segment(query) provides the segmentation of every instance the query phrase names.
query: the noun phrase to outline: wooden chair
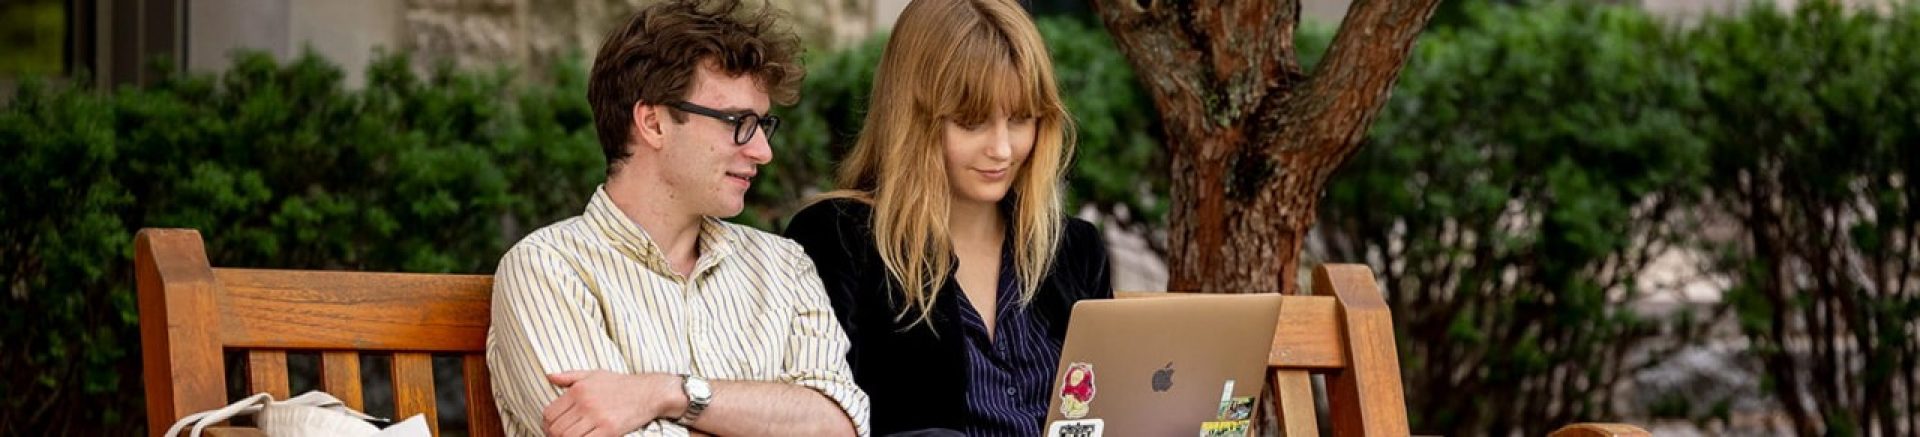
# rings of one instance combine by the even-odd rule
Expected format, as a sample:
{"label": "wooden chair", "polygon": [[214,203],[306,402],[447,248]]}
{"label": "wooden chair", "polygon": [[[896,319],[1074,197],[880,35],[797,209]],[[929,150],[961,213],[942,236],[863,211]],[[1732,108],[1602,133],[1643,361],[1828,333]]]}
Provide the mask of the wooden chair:
{"label": "wooden chair", "polygon": [[[1330,263],[1314,269],[1311,296],[1284,296],[1279,320],[1268,357],[1270,398],[1275,400],[1279,436],[1319,436],[1311,374],[1324,375],[1332,430],[1334,436],[1406,436],[1409,430],[1391,316],[1369,266]],[[1648,435],[1630,424],[1576,424],[1554,433],[1573,437],[1624,436]],[[1168,295],[1160,292],[1118,292],[1119,298],[1148,298]]]}
{"label": "wooden chair", "polygon": [[[159,435],[181,416],[229,405],[223,351],[246,350],[248,393],[267,392],[282,400],[289,396],[287,351],[317,351],[320,355],[320,388],[357,410],[364,409],[359,360],[361,352],[390,353],[396,419],[424,413],[435,435],[439,435],[431,354],[459,354],[462,362],[470,436],[503,436],[491,390],[484,356],[492,278],[485,275],[419,274],[212,268],[198,231],[181,229],[143,229],[137,234],[135,244],[141,338],[150,435]],[[237,428],[229,433],[248,434]]]}

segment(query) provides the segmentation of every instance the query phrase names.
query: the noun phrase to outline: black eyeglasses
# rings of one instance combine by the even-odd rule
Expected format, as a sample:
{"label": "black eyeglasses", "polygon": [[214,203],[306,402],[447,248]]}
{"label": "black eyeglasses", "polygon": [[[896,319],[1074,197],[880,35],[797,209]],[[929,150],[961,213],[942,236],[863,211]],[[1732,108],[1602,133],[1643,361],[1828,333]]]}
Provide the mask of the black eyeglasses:
{"label": "black eyeglasses", "polygon": [[745,145],[751,140],[756,129],[765,131],[769,138],[777,131],[781,121],[777,116],[768,115],[763,116],[750,112],[730,114],[717,109],[703,106],[684,101],[679,101],[668,104],[673,108],[719,120],[734,125],[734,134],[733,138],[737,145]]}

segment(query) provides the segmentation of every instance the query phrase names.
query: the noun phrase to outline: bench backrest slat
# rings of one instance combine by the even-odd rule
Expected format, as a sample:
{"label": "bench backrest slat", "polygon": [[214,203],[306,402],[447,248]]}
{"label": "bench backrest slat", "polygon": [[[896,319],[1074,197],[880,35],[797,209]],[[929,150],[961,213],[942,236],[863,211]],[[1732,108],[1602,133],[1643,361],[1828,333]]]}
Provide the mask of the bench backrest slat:
{"label": "bench backrest slat", "polygon": [[469,396],[466,403],[469,423],[494,424],[494,426],[471,426],[469,432],[470,437],[499,437],[504,435],[499,415],[492,401],[490,384],[484,354],[468,354],[462,357],[462,363],[465,388],[467,393],[486,393],[490,396],[482,397]]}
{"label": "bench backrest slat", "polygon": [[321,364],[321,382],[322,390],[343,401],[348,407],[357,411],[364,411],[364,403],[361,380],[359,353],[355,351],[330,351],[322,353]]}
{"label": "bench backrest slat", "polygon": [[247,352],[247,359],[248,391],[252,393],[265,392],[271,394],[276,400],[284,400],[290,398],[286,353],[279,350],[253,350]]}
{"label": "bench backrest slat", "polygon": [[395,419],[407,418],[417,414],[424,415],[434,434],[438,436],[437,408],[431,354],[408,352],[395,354],[390,369],[395,401]]}

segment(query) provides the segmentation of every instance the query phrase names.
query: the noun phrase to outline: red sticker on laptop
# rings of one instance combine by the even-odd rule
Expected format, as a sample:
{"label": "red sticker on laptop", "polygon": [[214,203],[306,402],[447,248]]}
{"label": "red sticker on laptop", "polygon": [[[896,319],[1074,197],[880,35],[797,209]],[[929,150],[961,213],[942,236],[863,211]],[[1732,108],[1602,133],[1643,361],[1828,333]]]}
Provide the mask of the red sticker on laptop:
{"label": "red sticker on laptop", "polygon": [[1090,409],[1090,405],[1097,392],[1095,373],[1092,364],[1079,362],[1071,362],[1064,373],[1060,384],[1061,412],[1066,419],[1078,419],[1086,416]]}

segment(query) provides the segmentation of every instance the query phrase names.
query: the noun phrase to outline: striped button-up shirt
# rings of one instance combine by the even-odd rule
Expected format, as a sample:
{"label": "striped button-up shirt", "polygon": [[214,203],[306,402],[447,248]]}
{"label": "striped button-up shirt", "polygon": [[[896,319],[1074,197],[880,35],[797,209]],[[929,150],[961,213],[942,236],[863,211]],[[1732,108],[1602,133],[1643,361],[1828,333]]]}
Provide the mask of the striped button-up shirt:
{"label": "striped button-up shirt", "polygon": [[963,327],[961,337],[967,359],[966,369],[968,376],[966,399],[968,418],[964,433],[970,436],[1040,436],[1042,423],[1046,417],[1053,374],[1061,353],[1061,345],[1048,338],[1044,324],[1029,306],[1018,303],[1022,288],[1013,263],[1011,240],[1003,244],[997,283],[995,308],[997,317],[992,337],[988,336],[984,320],[966,293],[956,293],[961,301],[960,319]]}
{"label": "striped button-up shirt", "polygon": [[[700,257],[688,276],[672,271],[662,248],[616,208],[603,187],[597,190],[582,215],[542,228],[517,243],[500,261],[495,277],[487,355],[496,400],[508,435],[543,435],[542,409],[562,393],[546,379],[549,373],[595,369],[626,373],[654,372],[697,375],[714,380],[780,381],[814,389],[836,402],[852,420],[861,435],[868,435],[868,398],[854,383],[845,359],[849,341],[837,322],[812,262],[797,244],[778,236],[710,218],[702,223],[699,237]],[[688,431],[665,418],[647,424],[633,435],[687,436]]]}

